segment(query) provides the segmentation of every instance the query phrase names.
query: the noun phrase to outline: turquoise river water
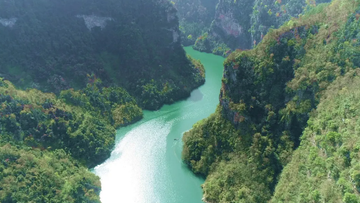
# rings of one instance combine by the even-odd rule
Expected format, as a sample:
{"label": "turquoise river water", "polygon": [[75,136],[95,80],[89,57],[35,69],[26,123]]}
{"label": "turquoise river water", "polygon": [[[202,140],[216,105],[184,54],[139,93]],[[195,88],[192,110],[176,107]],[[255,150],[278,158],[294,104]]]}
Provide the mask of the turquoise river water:
{"label": "turquoise river water", "polygon": [[192,92],[191,97],[186,100],[170,105],[166,105],[157,111],[144,111],[144,117],[141,121],[117,131],[116,144],[110,158],[102,164],[94,168],[94,173],[101,178],[102,190],[100,194],[102,203],[202,203],[202,193],[201,184],[205,181],[194,175],[181,160],[182,144],[182,137],[183,133],[191,129],[192,125],[213,113],[218,103],[218,97],[220,90],[224,58],[213,54],[201,53],[192,49],[191,47],[185,47],[186,52],[196,59],[200,59],[206,70],[206,83],[202,86]]}

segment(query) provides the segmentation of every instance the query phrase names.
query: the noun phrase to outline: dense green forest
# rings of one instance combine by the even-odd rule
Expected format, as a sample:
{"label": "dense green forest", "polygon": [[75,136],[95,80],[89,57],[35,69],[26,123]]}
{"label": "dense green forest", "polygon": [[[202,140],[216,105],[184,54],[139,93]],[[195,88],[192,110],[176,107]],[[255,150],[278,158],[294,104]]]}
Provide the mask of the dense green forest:
{"label": "dense green forest", "polygon": [[185,54],[180,42],[179,26],[176,11],[170,2],[153,0],[88,1],[82,0],[45,1],[29,0],[0,1],[0,110],[0,203],[23,202],[100,202],[99,195],[101,188],[100,179],[88,170],[102,163],[109,157],[114,147],[116,129],[133,123],[141,119],[143,115],[142,108],[157,109],[164,105],[187,97],[193,89],[204,83],[205,73],[203,65]]}
{"label": "dense green forest", "polygon": [[58,203],[69,202],[81,202],[96,203],[100,202],[99,198],[100,188],[100,179],[88,171],[88,169],[78,165],[71,157],[62,150],[56,150],[52,152],[46,151],[42,151],[39,149],[29,149],[22,147],[7,144],[0,147],[0,155],[1,159],[0,168],[0,200],[5,203],[18,202],[54,202]]}
{"label": "dense green forest", "polygon": [[187,97],[193,89],[204,83],[198,67],[194,66],[187,57],[181,45],[180,38],[179,24],[175,9],[171,3],[166,0],[132,0],[108,0],[104,1],[88,0],[39,1],[35,0],[10,0],[8,1],[0,1],[0,47],[2,51],[0,55],[0,76],[9,80],[19,87],[25,89],[30,87],[58,94],[62,90],[73,88],[77,90],[85,88],[88,81],[87,75],[92,74],[101,79],[105,87],[123,87],[134,96],[140,107],[148,109],[158,109],[164,104],[170,103]]}
{"label": "dense green forest", "polygon": [[217,54],[217,55],[228,56],[233,50],[240,49],[244,50],[252,48],[262,41],[263,38],[271,28],[278,28],[293,17],[297,17],[303,15],[304,13],[318,4],[330,2],[332,0],[223,0],[193,1],[179,0],[173,2],[178,11],[180,22],[184,46],[192,44],[196,50]]}
{"label": "dense green forest", "polygon": [[105,161],[110,155],[115,143],[115,127],[123,126],[136,121],[142,118],[142,109],[137,106],[134,98],[121,88],[99,88],[101,81],[95,78],[84,90],[76,91],[72,89],[62,91],[58,97],[52,93],[43,93],[37,89],[18,90],[8,81],[0,79],[0,136],[1,163],[0,168],[0,202],[7,202],[64,202],[99,202],[98,196],[100,191],[100,184],[98,178],[88,171],[87,167],[93,167]]}
{"label": "dense green forest", "polygon": [[330,3],[321,4],[308,10],[298,18],[293,18],[278,29],[270,29],[263,39],[254,49],[246,51],[237,50],[229,55],[224,63],[224,74],[220,96],[220,103],[215,113],[208,118],[195,124],[192,130],[184,134],[184,143],[183,158],[193,172],[206,178],[203,188],[205,202],[340,202],[351,203],[360,202],[359,191],[359,137],[357,130],[358,118],[359,72],[360,34],[359,30],[360,0],[334,0]]}
{"label": "dense green forest", "polygon": [[197,123],[183,137],[183,160],[195,174],[206,179],[202,186],[204,199],[207,203],[228,202],[254,203],[269,202],[329,202],[360,203],[360,141],[358,133],[360,89],[360,0],[193,0],[108,0],[104,1],[88,0],[41,1],[37,0],[0,0],[0,139],[0,202],[83,202],[98,203],[101,186],[100,179],[88,170],[106,161],[114,147],[116,129],[139,121],[143,116],[142,108],[153,110],[187,97],[193,89],[204,83],[205,70],[201,62],[186,55],[180,44],[192,45],[198,50],[226,56],[218,107],[211,116]]}

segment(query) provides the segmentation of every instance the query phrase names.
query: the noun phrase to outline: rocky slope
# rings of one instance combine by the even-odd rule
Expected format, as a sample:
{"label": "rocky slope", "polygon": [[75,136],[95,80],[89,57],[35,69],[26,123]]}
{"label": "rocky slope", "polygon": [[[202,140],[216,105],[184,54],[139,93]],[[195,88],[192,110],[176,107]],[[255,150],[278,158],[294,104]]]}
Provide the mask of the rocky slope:
{"label": "rocky slope", "polygon": [[230,0],[221,0],[216,8],[216,13],[215,18],[208,32],[201,36],[194,46],[194,48],[201,51],[210,52],[220,55],[227,56],[232,51],[238,49],[249,49],[256,46],[263,38],[269,30],[271,28],[278,28],[293,17],[297,17],[308,10],[320,3],[330,2],[330,0],[307,1],[303,0],[299,1],[295,0],[257,0],[253,1],[247,0],[238,0],[234,1]]}
{"label": "rocky slope", "polygon": [[12,0],[0,2],[0,49],[3,50],[0,55],[0,75],[22,88],[32,87],[48,92],[58,93],[62,90],[71,88],[78,89],[84,88],[88,81],[87,75],[93,74],[102,80],[104,86],[122,86],[137,99],[140,106],[149,109],[156,109],[165,103],[170,103],[188,96],[191,90],[203,83],[205,79],[200,76],[199,67],[195,67],[186,56],[181,46],[179,26],[176,11],[171,3],[165,0],[153,0],[149,1],[139,0],[130,1],[126,0],[116,1],[112,0],[100,1],[71,0],[59,1]]}
{"label": "rocky slope", "polygon": [[180,27],[181,35],[181,41],[184,46],[188,46],[193,45],[198,37],[205,33],[209,29],[215,14],[215,8],[219,0],[174,0],[170,2],[172,2],[177,10],[177,14],[179,18]]}
{"label": "rocky slope", "polygon": [[356,202],[360,200],[357,189],[357,150],[355,146],[358,135],[350,129],[356,129],[356,83],[358,72],[360,47],[358,41],[359,1],[346,0],[344,1],[336,0],[329,4],[323,4],[313,8],[297,19],[293,19],[278,29],[269,31],[260,44],[255,49],[247,51],[238,50],[229,55],[224,64],[224,76],[219,98],[220,103],[216,112],[208,118],[196,124],[191,131],[184,134],[184,146],[183,159],[195,173],[207,177],[203,186],[205,201],[210,202],[266,202],[270,200],[276,202]]}
{"label": "rocky slope", "polygon": [[250,15],[253,9],[251,8],[255,1],[247,0],[234,1],[230,0],[220,0],[216,8],[216,12],[215,17],[208,32],[206,33],[197,40],[194,45],[194,48],[200,51],[210,52],[221,55],[229,55],[230,50],[234,50],[238,48],[247,49],[251,48],[251,36],[248,31],[250,28]]}

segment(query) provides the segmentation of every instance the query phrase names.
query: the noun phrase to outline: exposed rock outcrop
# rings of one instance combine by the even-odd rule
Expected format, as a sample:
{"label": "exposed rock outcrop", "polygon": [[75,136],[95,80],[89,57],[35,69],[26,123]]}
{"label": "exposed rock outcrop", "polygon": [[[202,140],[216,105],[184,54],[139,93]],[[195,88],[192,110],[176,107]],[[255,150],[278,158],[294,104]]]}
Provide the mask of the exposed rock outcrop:
{"label": "exposed rock outcrop", "polygon": [[208,32],[199,37],[194,46],[196,50],[227,56],[233,51],[237,49],[246,50],[254,47],[261,42],[263,38],[271,28],[275,29],[278,28],[293,17],[297,17],[318,4],[323,3],[330,2],[330,0],[307,1],[303,0],[299,1],[291,0],[257,0],[253,1],[247,0],[238,0],[234,1],[230,0],[220,0],[220,1],[216,8],[216,14],[214,19]]}
{"label": "exposed rock outcrop", "polygon": [[193,45],[198,37],[207,32],[210,27],[211,23],[214,18],[215,12],[215,8],[219,1],[220,0],[172,0],[173,3],[178,12],[180,27],[182,44],[185,46]]}

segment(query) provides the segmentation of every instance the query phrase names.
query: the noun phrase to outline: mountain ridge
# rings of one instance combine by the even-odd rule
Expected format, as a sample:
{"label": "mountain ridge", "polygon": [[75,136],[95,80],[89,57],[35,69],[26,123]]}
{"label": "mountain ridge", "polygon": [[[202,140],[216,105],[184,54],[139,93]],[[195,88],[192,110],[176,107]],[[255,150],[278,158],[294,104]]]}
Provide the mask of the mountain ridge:
{"label": "mountain ridge", "polygon": [[[297,19],[292,19],[278,29],[270,30],[260,43],[254,49],[245,51],[238,50],[230,54],[224,63],[224,75],[220,92],[218,109],[212,116],[196,124],[191,131],[185,133],[183,138],[184,144],[183,159],[195,173],[207,177],[203,185],[204,193],[204,199],[208,202],[266,202],[271,200],[275,202],[319,202],[323,201],[334,202],[339,199],[345,202],[358,201],[357,191],[345,191],[337,193],[337,197],[330,201],[322,185],[316,184],[311,187],[305,178],[296,179],[297,175],[292,175],[293,181],[303,184],[303,188],[297,189],[296,196],[287,185],[297,187],[286,179],[294,168],[287,168],[298,163],[292,157],[294,150],[298,157],[302,153],[303,145],[309,142],[303,139],[310,121],[314,119],[316,108],[322,105],[322,99],[327,97],[330,87],[340,81],[349,85],[351,80],[346,78],[357,75],[358,61],[358,11],[359,1],[340,1],[336,0],[329,4],[322,4],[312,9]],[[337,140],[342,136],[341,131],[335,131],[334,138],[328,138],[335,141],[334,151],[341,147]],[[305,162],[300,164],[309,168],[316,167]],[[350,179],[342,179],[342,184],[349,184]],[[315,195],[309,193],[308,189],[318,191]],[[341,188],[340,183],[330,186]],[[348,167],[342,166],[345,172]],[[283,175],[283,170],[288,175]],[[352,88],[351,92],[357,92]]]}

